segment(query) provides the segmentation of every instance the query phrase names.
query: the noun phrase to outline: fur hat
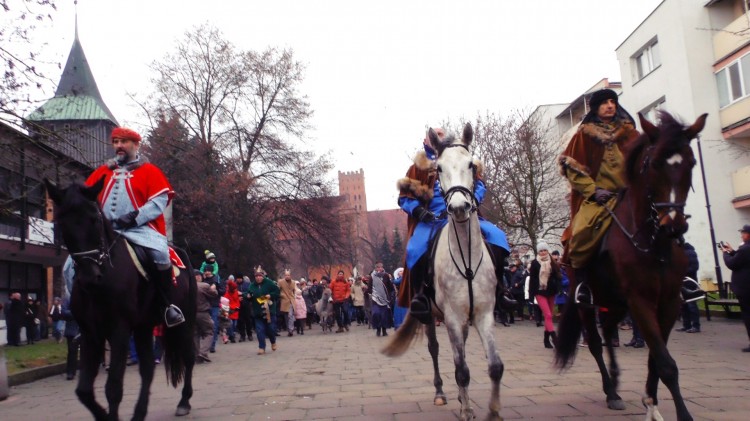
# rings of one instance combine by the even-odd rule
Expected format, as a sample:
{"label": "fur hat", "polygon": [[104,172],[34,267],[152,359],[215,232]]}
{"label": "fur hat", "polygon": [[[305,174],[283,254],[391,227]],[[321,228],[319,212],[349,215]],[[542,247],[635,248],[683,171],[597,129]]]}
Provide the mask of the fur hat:
{"label": "fur hat", "polygon": [[589,105],[590,109],[596,112],[601,104],[607,100],[612,99],[616,103],[618,103],[618,96],[616,92],[610,89],[605,88],[594,92],[591,96],[589,100]]}
{"label": "fur hat", "polygon": [[137,143],[141,143],[141,136],[135,131],[131,129],[122,127],[117,127],[113,129],[110,137],[112,141],[116,138],[128,140],[131,140]]}
{"label": "fur hat", "polygon": [[545,250],[549,252],[549,247],[547,243],[543,241],[541,241],[537,243],[537,253],[541,252],[541,251]]}

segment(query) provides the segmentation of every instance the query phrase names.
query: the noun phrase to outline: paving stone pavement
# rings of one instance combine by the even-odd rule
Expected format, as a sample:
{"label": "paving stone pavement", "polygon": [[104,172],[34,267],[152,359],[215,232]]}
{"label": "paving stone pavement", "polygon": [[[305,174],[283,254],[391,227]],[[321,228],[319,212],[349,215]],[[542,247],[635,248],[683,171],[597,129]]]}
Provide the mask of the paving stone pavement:
{"label": "paving stone pavement", "polygon": [[[455,420],[459,409],[449,341],[444,328],[437,328],[441,347],[440,368],[449,402],[440,408],[433,405],[432,366],[425,340],[418,342],[403,358],[389,359],[378,352],[386,340],[365,327],[353,326],[349,333],[323,334],[318,327],[302,336],[279,338],[279,351],[256,356],[257,342],[219,345],[211,363],[196,365],[191,414],[183,419],[240,420]],[[509,327],[497,326],[495,334],[505,366],[501,392],[503,419],[574,420],[642,420],[646,413],[640,403],[645,381],[647,349],[618,348],[618,360],[622,369],[620,394],[628,407],[622,411],[608,411],[601,388],[600,377],[588,349],[581,347],[574,367],[561,375],[552,366],[552,351],[542,347],[543,331],[532,322],[524,321]],[[739,351],[748,344],[742,323],[715,318],[712,322],[704,321],[700,334],[672,333],[670,349],[680,368],[681,389],[695,420],[747,420],[750,412],[750,354]],[[11,388],[11,396],[0,404],[0,420],[75,420],[92,418],[74,395],[74,383],[57,376]],[[470,395],[479,420],[486,415],[490,388],[486,362],[478,335],[471,329],[467,346],[468,362],[471,372]],[[166,384],[163,368],[159,365],[152,389],[148,418],[152,420],[174,419],[173,413],[180,393]],[[132,414],[139,382],[136,366],[127,368],[125,394],[120,410],[121,418],[128,419]],[[660,410],[667,420],[675,420],[674,406],[666,388],[659,384]],[[106,406],[103,388],[105,374],[103,370],[97,382],[97,399]],[[620,331],[622,343],[630,339],[631,331]]]}

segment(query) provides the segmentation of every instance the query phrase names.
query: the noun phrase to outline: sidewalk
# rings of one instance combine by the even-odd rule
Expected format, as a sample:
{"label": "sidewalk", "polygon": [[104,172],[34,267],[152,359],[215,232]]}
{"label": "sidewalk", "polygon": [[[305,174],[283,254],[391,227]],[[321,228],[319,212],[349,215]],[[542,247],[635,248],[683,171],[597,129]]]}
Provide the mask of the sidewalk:
{"label": "sidewalk", "polygon": [[[218,345],[212,363],[196,365],[194,380],[193,412],[185,419],[238,420],[452,420],[457,418],[458,406],[450,345],[444,327],[437,328],[441,346],[440,363],[448,405],[440,408],[433,405],[432,366],[425,340],[416,344],[410,352],[398,359],[390,359],[377,352],[386,341],[365,327],[353,326],[348,333],[323,335],[318,327],[302,336],[280,337],[278,351],[257,357],[257,342]],[[501,396],[503,407],[500,414],[506,419],[569,420],[642,420],[646,414],[639,401],[645,384],[647,349],[618,348],[618,359],[622,371],[620,393],[628,407],[623,411],[612,411],[606,408],[599,375],[587,348],[581,348],[573,369],[559,375],[552,366],[552,351],[542,347],[543,331],[532,322],[524,321],[507,328],[497,325],[496,338],[505,366]],[[750,354],[739,351],[748,344],[743,325],[739,321],[718,319],[702,324],[703,332],[698,334],[673,332],[669,347],[680,368],[681,387],[689,409],[696,420],[746,420],[750,409]],[[0,403],[2,419],[56,420],[92,418],[74,395],[75,383],[57,376],[12,388],[10,398]],[[477,334],[471,329],[467,346],[471,380],[469,391],[478,420],[486,415],[490,387],[485,357]],[[180,391],[167,386],[162,365],[158,367],[152,388],[149,420],[172,419]],[[140,380],[135,367],[127,367],[125,393],[120,413],[123,420],[131,417]],[[667,420],[675,420],[674,407],[666,387],[659,385],[660,410]],[[106,406],[103,389],[105,374],[103,370],[97,381],[97,399]],[[620,331],[622,343],[630,339],[631,331]]]}

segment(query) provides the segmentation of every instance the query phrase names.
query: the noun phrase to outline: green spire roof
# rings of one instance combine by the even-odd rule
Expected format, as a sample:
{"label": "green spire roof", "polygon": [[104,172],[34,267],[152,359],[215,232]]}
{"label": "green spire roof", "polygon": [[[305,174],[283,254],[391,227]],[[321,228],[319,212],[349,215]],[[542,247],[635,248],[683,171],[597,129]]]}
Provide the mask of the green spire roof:
{"label": "green spire roof", "polygon": [[77,22],[76,23],[75,39],[54,97],[48,101],[28,116],[30,121],[76,120],[108,120],[117,125],[117,121],[104,102],[99,91],[78,37]]}

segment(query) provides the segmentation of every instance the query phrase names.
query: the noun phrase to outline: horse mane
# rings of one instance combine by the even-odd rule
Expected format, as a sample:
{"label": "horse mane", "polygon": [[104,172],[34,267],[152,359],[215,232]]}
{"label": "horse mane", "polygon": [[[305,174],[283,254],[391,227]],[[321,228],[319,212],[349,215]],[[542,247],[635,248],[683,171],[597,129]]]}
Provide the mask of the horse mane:
{"label": "horse mane", "polygon": [[54,209],[54,213],[56,217],[67,213],[73,210],[77,211],[83,208],[89,204],[94,205],[94,202],[90,201],[84,194],[83,191],[87,187],[79,182],[74,182],[64,189],[61,190],[64,200],[56,204]]}

